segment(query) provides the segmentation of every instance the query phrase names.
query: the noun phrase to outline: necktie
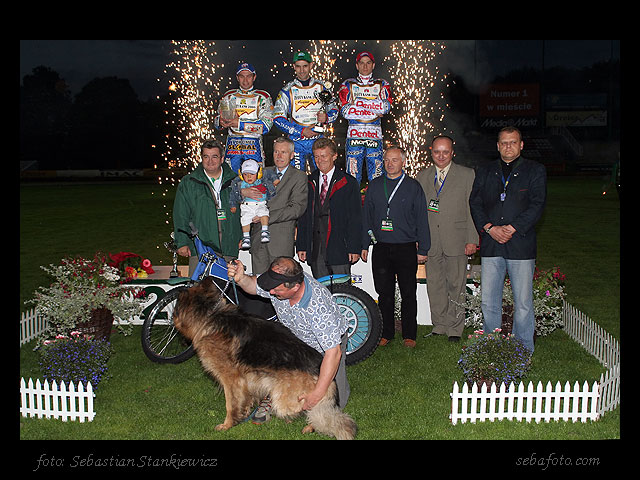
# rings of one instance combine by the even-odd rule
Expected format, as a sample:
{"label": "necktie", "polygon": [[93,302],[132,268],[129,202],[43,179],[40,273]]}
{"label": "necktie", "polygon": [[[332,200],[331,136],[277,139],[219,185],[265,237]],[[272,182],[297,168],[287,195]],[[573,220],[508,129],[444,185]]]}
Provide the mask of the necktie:
{"label": "necktie", "polygon": [[282,172],[278,172],[277,174],[278,176],[278,180],[281,180],[283,175],[283,173]]}
{"label": "necktie", "polygon": [[327,175],[323,173],[323,183],[321,187],[320,196],[320,201],[321,205],[323,205],[325,200],[328,188]]}
{"label": "necktie", "polygon": [[438,178],[440,187],[444,182],[445,180],[445,175],[443,170],[442,169],[439,173],[439,177]]}

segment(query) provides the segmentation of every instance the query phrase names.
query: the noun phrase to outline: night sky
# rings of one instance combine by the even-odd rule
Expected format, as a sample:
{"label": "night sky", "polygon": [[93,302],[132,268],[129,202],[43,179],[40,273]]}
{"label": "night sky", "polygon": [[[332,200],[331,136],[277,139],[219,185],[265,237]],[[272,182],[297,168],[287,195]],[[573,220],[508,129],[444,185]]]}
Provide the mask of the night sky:
{"label": "night sky", "polygon": [[[166,92],[169,78],[164,72],[165,67],[171,62],[173,46],[169,40],[20,40],[20,84],[24,75],[32,73],[33,68],[43,65],[57,72],[68,84],[73,95],[77,94],[83,86],[96,77],[114,76],[128,79],[141,100],[147,100]],[[491,81],[493,77],[524,66],[548,68],[559,65],[575,68],[579,68],[612,58],[619,59],[620,41],[601,40],[453,40],[445,42],[447,46],[442,59],[444,69],[463,77],[471,86]],[[283,81],[273,79],[268,69],[273,65],[277,65],[289,75],[282,66],[283,60],[290,61],[289,40],[239,40],[235,41],[220,41],[233,47],[220,49],[218,58],[235,65],[242,60],[252,62],[259,75],[255,86],[268,90],[274,98]],[[375,75],[385,77],[385,65],[381,58],[377,58]],[[388,53],[382,46],[369,41],[370,50]],[[304,47],[308,41],[295,41],[294,46]],[[356,73],[354,69],[344,74],[350,76]]]}

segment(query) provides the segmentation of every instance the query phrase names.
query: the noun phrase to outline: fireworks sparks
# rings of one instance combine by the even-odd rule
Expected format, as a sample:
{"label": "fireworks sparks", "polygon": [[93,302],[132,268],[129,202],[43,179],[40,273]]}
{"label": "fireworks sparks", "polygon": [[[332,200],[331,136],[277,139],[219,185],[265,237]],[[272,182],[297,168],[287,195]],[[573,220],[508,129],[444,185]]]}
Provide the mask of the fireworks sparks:
{"label": "fireworks sparks", "polygon": [[[200,146],[204,139],[214,137],[213,122],[223,82],[230,84],[230,79],[221,73],[225,63],[216,63],[211,59],[217,55],[215,42],[200,40],[191,41],[183,40],[172,41],[175,60],[167,65],[164,74],[171,74],[168,87],[169,95],[165,108],[169,133],[165,136],[165,152],[162,157],[166,163],[166,168],[158,178],[160,185],[168,184],[160,194],[165,198],[169,187],[175,187],[184,173],[193,169],[200,161]],[[165,223],[170,224],[170,205],[165,205]]]}
{"label": "fireworks sparks", "polygon": [[199,150],[202,140],[213,136],[213,123],[221,84],[224,79],[219,72],[225,65],[213,63],[211,57],[216,55],[214,42],[198,40],[194,41],[172,41],[175,47],[173,54],[178,58],[166,67],[175,71],[169,86],[171,105],[171,111],[167,110],[168,122],[172,124],[175,137],[166,139],[167,152],[163,156],[169,167],[195,167],[199,161]]}
{"label": "fireworks sparks", "polygon": [[391,45],[391,55],[384,59],[392,65],[390,81],[395,97],[395,103],[391,115],[396,128],[392,134],[396,143],[407,152],[407,173],[412,176],[430,164],[428,151],[431,140],[435,135],[445,133],[447,129],[442,126],[446,107],[443,88],[447,75],[440,72],[436,62],[437,58],[444,50],[444,44],[423,40],[397,41]]}
{"label": "fireworks sparks", "polygon": [[[174,177],[174,171],[190,170],[198,164],[200,144],[206,138],[220,136],[222,141],[226,132],[214,132],[213,123],[218,101],[222,93],[233,86],[234,77],[222,62],[216,63],[217,52],[225,51],[225,57],[233,46],[229,43],[199,40],[173,40],[175,60],[167,66],[164,73],[171,76],[168,87],[169,99],[165,110],[170,132],[165,141],[166,150],[163,156],[169,171],[168,175],[159,178],[160,184],[169,183],[174,187],[179,179]],[[444,126],[444,116],[447,106],[444,94],[447,75],[439,70],[436,59],[446,49],[442,42],[419,40],[404,40],[391,43],[388,47],[390,52],[387,56],[379,55],[374,75],[384,77],[388,75],[395,103],[383,126],[386,144],[397,144],[406,150],[408,156],[407,171],[412,176],[429,164],[428,150],[432,136],[448,132]],[[281,65],[274,64],[268,67],[274,79],[282,77],[282,85],[293,75],[291,61],[294,51],[308,50],[315,63],[313,75],[330,83],[334,94],[344,79],[357,75],[354,62],[356,52],[369,49],[371,43],[378,52],[386,46],[379,41],[339,40],[310,40],[305,44],[289,44],[289,52],[280,49]],[[342,130],[346,128],[346,121],[340,117],[333,125],[332,135],[340,148],[344,142]],[[241,44],[242,56],[246,53],[247,47]],[[277,91],[272,91],[272,97],[277,96]]]}

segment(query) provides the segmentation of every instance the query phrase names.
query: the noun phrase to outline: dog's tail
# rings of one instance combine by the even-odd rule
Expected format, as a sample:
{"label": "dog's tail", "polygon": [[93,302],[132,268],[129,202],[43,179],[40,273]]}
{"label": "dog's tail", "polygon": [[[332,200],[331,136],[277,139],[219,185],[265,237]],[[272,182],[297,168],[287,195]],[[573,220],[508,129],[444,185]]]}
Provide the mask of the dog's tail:
{"label": "dog's tail", "polygon": [[333,400],[325,398],[312,409],[307,412],[308,422],[317,432],[334,437],[339,440],[350,440],[354,439],[357,432],[357,426],[354,420],[347,414],[340,410]]}

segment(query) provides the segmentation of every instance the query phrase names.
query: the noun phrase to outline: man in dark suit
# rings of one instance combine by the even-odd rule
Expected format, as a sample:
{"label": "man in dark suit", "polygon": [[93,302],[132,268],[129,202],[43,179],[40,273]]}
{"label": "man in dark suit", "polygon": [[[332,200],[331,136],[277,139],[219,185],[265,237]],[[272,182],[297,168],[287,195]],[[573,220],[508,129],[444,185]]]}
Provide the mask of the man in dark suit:
{"label": "man in dark suit", "polygon": [[533,277],[537,250],[535,226],[541,217],[546,203],[546,171],[543,165],[520,156],[524,145],[520,131],[514,127],[505,127],[499,132],[497,146],[501,159],[479,167],[477,171],[469,202],[472,216],[477,229],[481,232],[480,249],[482,263],[481,286],[484,330],[489,332],[501,327],[503,293],[505,274],[509,275],[514,297],[514,313],[513,334],[522,340],[530,351],[534,350],[533,338],[535,330],[535,322],[533,302]]}
{"label": "man in dark suit", "polygon": [[269,228],[271,240],[267,243],[260,243],[261,230],[258,223],[252,224],[252,246],[250,250],[252,258],[252,270],[254,274],[261,274],[268,270],[271,263],[275,258],[282,256],[293,257],[295,250],[295,233],[297,222],[304,212],[307,206],[307,174],[295,168],[288,168],[294,156],[294,142],[286,137],[277,137],[274,142],[273,157],[275,166],[266,168],[275,170],[279,177],[280,181],[276,186],[276,195],[268,201],[267,205],[269,210]]}
{"label": "man in dark suit", "polygon": [[466,284],[466,272],[467,256],[475,254],[478,242],[478,235],[469,210],[469,199],[475,175],[473,169],[462,166],[452,161],[454,156],[453,140],[446,136],[438,136],[432,141],[431,150],[433,165],[419,172],[416,177],[423,189],[426,196],[431,244],[426,265],[427,283],[431,317],[433,327],[431,335],[447,335],[450,341],[459,341],[464,327],[464,311],[459,305],[463,303]]}
{"label": "man in dark suit", "polygon": [[306,261],[310,266],[314,277],[319,278],[332,274],[350,274],[350,267],[359,260],[361,248],[361,230],[362,220],[361,207],[362,203],[358,183],[352,176],[335,167],[337,156],[337,148],[332,139],[320,138],[314,143],[312,148],[314,159],[318,168],[308,176],[308,192],[307,209],[299,221],[296,247],[300,261]]}

